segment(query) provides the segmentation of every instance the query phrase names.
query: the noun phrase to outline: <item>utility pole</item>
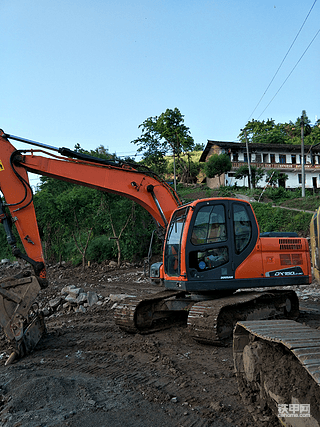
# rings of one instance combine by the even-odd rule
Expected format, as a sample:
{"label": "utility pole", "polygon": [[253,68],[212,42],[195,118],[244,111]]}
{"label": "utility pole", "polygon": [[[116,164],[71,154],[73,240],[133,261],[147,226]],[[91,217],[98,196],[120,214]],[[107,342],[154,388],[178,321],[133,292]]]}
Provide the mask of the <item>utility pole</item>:
{"label": "utility pole", "polygon": [[175,192],[177,190],[176,185],[176,169],[175,154],[175,149],[173,146],[173,158],[174,174],[174,188]]}
{"label": "utility pole", "polygon": [[302,114],[301,119],[301,158],[302,165],[301,163],[302,179],[302,197],[305,197],[305,170],[304,151],[304,118]]}
{"label": "utility pole", "polygon": [[252,191],[252,178],[251,169],[249,153],[248,143],[246,130],[243,130],[244,132],[246,143],[247,160],[248,164],[248,171],[249,187]]}
{"label": "utility pole", "polygon": [[[176,184],[176,167],[175,150],[175,146],[173,143],[173,158],[174,174],[174,190],[177,191]],[[177,131],[176,131],[177,147],[179,146],[179,143]]]}

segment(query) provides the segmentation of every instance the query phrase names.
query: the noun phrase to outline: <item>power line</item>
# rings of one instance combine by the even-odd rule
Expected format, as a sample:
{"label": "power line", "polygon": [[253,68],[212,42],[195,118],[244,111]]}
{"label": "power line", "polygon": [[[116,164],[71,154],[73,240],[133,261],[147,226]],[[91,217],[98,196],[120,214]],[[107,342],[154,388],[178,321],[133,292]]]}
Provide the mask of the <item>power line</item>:
{"label": "power line", "polygon": [[291,75],[303,57],[315,39],[319,33],[320,31],[320,29],[319,29],[307,47],[295,65],[289,74],[280,87],[268,104],[262,112],[258,118],[259,119],[268,107],[279,92]]}
{"label": "power line", "polygon": [[275,78],[283,64],[285,60],[293,46],[298,37],[308,18],[317,0],[315,0],[305,19],[300,28],[298,32],[290,46],[279,66],[271,80],[259,101],[250,115],[247,121],[249,121],[252,117],[257,108],[264,97]]}

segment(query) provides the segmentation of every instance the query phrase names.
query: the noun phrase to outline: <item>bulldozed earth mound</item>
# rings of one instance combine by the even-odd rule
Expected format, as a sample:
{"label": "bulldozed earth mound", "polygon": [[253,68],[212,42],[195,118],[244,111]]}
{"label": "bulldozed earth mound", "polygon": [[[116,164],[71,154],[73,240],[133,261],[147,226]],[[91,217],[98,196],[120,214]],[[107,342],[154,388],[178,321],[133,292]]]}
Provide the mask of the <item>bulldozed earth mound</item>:
{"label": "bulldozed earth mound", "polygon": [[[177,326],[167,330],[146,335],[131,335],[120,330],[113,321],[113,312],[116,305],[124,296],[138,296],[158,292],[159,288],[151,285],[144,277],[142,268],[127,265],[120,269],[115,269],[106,264],[93,266],[84,270],[63,265],[48,268],[50,286],[39,294],[38,301],[46,316],[47,334],[37,347],[33,354],[9,366],[4,365],[10,353],[9,347],[3,335],[0,340],[0,425],[4,427],[54,427],[59,426],[82,427],[124,426],[137,427],[161,426],[206,427],[242,427],[257,426],[244,406],[238,394],[231,347],[216,347],[198,344],[189,337],[185,326]],[[302,313],[302,321],[319,326],[320,315],[314,307],[312,314]],[[18,271],[17,266],[1,270],[2,277]]]}

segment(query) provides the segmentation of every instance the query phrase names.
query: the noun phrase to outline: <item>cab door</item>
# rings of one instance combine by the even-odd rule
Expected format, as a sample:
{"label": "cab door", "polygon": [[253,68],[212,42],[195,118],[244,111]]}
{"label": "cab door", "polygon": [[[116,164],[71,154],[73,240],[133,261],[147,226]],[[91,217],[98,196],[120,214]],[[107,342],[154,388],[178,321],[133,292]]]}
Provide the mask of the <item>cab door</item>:
{"label": "cab door", "polygon": [[[234,279],[236,269],[254,248],[258,237],[258,229],[255,218],[250,204],[237,199],[213,199],[211,200],[201,201],[195,206],[188,234],[186,249],[186,260],[188,281],[200,281],[198,288],[200,290],[210,290],[221,286],[221,280],[230,280]],[[220,285],[215,286],[214,281],[219,280]]]}

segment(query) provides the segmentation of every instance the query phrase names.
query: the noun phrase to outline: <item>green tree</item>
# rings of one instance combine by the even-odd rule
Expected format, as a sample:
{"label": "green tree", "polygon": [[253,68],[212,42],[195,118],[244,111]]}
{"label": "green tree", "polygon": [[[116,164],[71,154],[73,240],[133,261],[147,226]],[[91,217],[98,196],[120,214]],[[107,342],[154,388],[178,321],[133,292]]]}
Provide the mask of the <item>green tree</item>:
{"label": "green tree", "polygon": [[266,121],[250,120],[238,136],[241,142],[245,142],[245,133],[247,136],[248,142],[252,143],[275,144],[301,144],[301,116],[303,116],[304,126],[305,145],[313,145],[320,142],[320,135],[319,120],[312,126],[305,110],[302,110],[302,115],[295,120],[295,122],[289,121],[289,123],[278,123],[277,125],[273,119],[269,119]]}
{"label": "green tree", "polygon": [[64,223],[59,212],[57,200],[60,195],[67,191],[69,191],[75,186],[67,182],[61,181],[52,178],[42,177],[40,179],[39,191],[34,196],[34,203],[39,229],[44,251],[45,258],[49,261],[61,261],[64,256],[65,240],[65,232]]}
{"label": "green tree", "polygon": [[[183,158],[180,158],[180,161],[176,168],[176,172],[177,178],[180,182],[185,183],[197,183],[197,177],[201,169],[201,164],[197,161],[193,161],[191,158],[191,153],[188,152]],[[174,174],[174,167],[173,162],[169,162],[167,166],[167,174]]]}
{"label": "green tree", "polygon": [[284,173],[274,169],[271,169],[266,172],[266,180],[270,186],[275,186],[282,180],[286,180],[288,179],[288,175]]}
{"label": "green tree", "polygon": [[56,197],[56,202],[57,212],[55,213],[63,231],[64,241],[72,239],[75,245],[76,250],[75,253],[79,253],[84,268],[86,261],[86,253],[90,239],[92,238],[93,232],[95,225],[99,220],[99,216],[101,209],[101,197],[99,191],[75,185],[63,192]]}
{"label": "green tree", "polygon": [[[262,179],[265,173],[264,169],[260,167],[258,168],[254,166],[251,165],[251,172],[252,184],[253,188],[255,188],[260,180]],[[236,172],[235,175],[235,179],[241,179],[249,176],[249,170],[248,165],[245,164],[239,168]]]}
{"label": "green tree", "polygon": [[275,121],[273,119],[269,119],[266,121],[259,121],[253,119],[247,123],[238,136],[241,142],[246,142],[245,137],[245,133],[247,136],[248,142],[254,143],[273,144],[284,144],[286,141],[286,133],[285,126],[281,124],[275,124]]}
{"label": "green tree", "polygon": [[221,154],[213,154],[204,165],[204,169],[207,177],[210,178],[217,176],[219,177],[219,185],[221,185],[220,179],[221,175],[230,171],[232,167],[232,163],[229,156],[227,154],[223,153]]}
{"label": "green tree", "polygon": [[202,143],[196,143],[194,146],[193,150],[196,151],[203,151],[205,147],[206,146]]}
{"label": "green tree", "polygon": [[79,143],[77,143],[74,148],[75,149],[74,151],[79,153],[86,154],[90,155],[90,156],[104,159],[109,160],[117,160],[117,158],[116,154],[111,154],[109,153],[107,148],[102,145],[101,145],[94,150],[89,151],[82,148]]}
{"label": "green tree", "polygon": [[[110,204],[111,199],[110,195],[106,194],[105,193],[102,205],[106,210],[108,214],[109,218],[109,222],[112,232],[112,237],[108,238],[114,240],[116,245],[117,251],[117,264],[120,268],[121,260],[121,253],[122,255],[120,240],[122,236],[130,221],[132,221],[135,203],[131,201],[131,213],[128,215],[126,215],[126,220],[121,222],[120,228],[119,225],[119,213],[118,209],[114,210],[112,215],[111,202]],[[118,222],[118,227],[116,227],[116,222]]]}
{"label": "green tree", "polygon": [[131,142],[139,146],[137,151],[143,153],[144,160],[149,164],[154,164],[161,165],[161,172],[165,172],[165,161],[164,156],[172,153],[182,169],[181,155],[183,152],[192,151],[194,147],[194,140],[191,135],[189,128],[184,123],[184,117],[181,113],[178,108],[173,109],[168,109],[163,113],[160,116],[150,117],[138,126],[141,129],[142,135]]}

